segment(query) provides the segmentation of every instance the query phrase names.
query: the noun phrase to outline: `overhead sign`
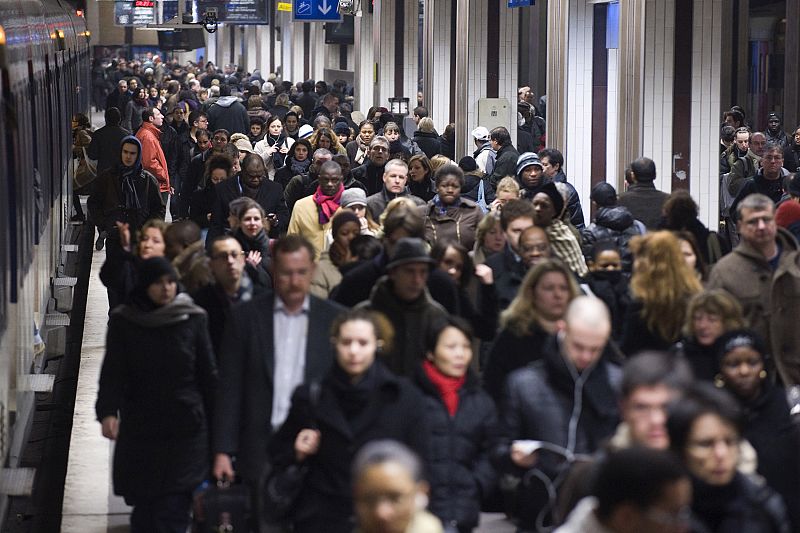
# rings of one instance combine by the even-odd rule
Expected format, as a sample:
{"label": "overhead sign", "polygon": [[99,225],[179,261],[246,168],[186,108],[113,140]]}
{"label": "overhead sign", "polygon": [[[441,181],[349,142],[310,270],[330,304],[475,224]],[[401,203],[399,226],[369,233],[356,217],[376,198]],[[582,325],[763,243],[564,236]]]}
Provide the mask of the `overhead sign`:
{"label": "overhead sign", "polygon": [[267,4],[266,0],[197,0],[197,11],[199,18],[209,7],[217,9],[217,18],[220,23],[231,23],[243,25],[250,24],[259,25],[268,24]]}
{"label": "overhead sign", "polygon": [[508,0],[508,8],[526,7],[535,5],[535,0]]}
{"label": "overhead sign", "polygon": [[290,2],[278,2],[277,5],[277,10],[281,12],[292,12],[292,3]]}
{"label": "overhead sign", "polygon": [[149,24],[155,23],[155,15],[154,2],[146,0],[134,0],[132,1],[116,1],[114,13],[115,25],[122,26],[145,26]]}
{"label": "overhead sign", "polygon": [[293,0],[293,20],[302,22],[319,21],[331,22],[334,21],[341,21],[341,16],[338,11],[338,4],[337,0]]}

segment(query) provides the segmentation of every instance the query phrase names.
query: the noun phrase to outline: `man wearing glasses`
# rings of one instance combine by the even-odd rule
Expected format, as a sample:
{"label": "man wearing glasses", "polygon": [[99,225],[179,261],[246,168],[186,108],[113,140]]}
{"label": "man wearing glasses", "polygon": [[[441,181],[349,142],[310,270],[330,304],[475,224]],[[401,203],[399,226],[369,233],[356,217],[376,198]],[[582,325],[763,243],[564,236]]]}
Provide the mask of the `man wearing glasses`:
{"label": "man wearing glasses", "polygon": [[783,146],[773,142],[768,142],[764,152],[764,157],[760,160],[761,168],[751,177],[744,180],[731,207],[731,213],[736,213],[736,207],[744,198],[751,194],[758,193],[765,195],[777,204],[786,192],[786,188],[789,172],[783,168],[784,158]]}
{"label": "man wearing glasses", "polygon": [[[797,302],[800,295],[800,254],[797,243],[791,234],[776,225],[774,201],[764,194],[750,194],[741,196],[741,200],[736,207],[737,225],[741,241],[735,249],[717,262],[710,275],[708,289],[723,288],[741,303],[745,318],[753,330],[769,343],[769,353],[773,354],[780,377],[786,387],[800,384],[800,328],[797,328],[796,321],[800,308]],[[776,144],[767,147],[763,171],[756,179],[768,181],[768,185],[782,184],[781,174],[782,154]],[[778,175],[775,179],[769,180],[766,175]],[[743,194],[750,188],[751,182],[746,185]]]}
{"label": "man wearing glasses", "polygon": [[232,306],[239,303],[248,301],[265,290],[254,284],[245,271],[245,255],[240,244],[233,236],[225,235],[213,239],[208,248],[209,264],[214,282],[199,289],[192,295],[195,302],[206,310],[209,316],[208,325],[211,339],[215,354],[219,354],[223,331]]}

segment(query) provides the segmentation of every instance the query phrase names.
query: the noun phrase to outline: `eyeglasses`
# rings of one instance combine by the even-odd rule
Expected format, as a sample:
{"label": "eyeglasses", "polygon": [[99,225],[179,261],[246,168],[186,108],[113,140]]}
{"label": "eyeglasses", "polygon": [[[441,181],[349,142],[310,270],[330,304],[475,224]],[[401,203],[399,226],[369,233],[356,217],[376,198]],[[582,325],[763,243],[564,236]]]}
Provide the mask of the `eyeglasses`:
{"label": "eyeglasses", "polygon": [[381,152],[388,152],[388,150],[386,147],[380,146],[375,146],[371,148],[372,151]]}
{"label": "eyeglasses", "polygon": [[227,260],[231,258],[235,260],[239,258],[244,256],[244,251],[231,251],[229,252],[223,252],[212,255],[211,258],[213,260]]}

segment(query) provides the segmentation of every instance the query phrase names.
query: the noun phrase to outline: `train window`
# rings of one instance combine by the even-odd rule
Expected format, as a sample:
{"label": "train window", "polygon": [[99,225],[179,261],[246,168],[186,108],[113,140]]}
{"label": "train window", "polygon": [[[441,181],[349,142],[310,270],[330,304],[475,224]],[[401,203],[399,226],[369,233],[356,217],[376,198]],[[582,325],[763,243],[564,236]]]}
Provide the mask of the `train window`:
{"label": "train window", "polygon": [[[0,68],[0,213],[7,213],[7,217],[13,216],[8,188],[8,144],[5,138],[9,131],[9,126],[7,118],[7,88],[8,78],[4,70]],[[3,228],[0,232],[0,335],[7,329],[7,290],[8,282],[7,278],[8,272],[8,218],[2,224]]]}

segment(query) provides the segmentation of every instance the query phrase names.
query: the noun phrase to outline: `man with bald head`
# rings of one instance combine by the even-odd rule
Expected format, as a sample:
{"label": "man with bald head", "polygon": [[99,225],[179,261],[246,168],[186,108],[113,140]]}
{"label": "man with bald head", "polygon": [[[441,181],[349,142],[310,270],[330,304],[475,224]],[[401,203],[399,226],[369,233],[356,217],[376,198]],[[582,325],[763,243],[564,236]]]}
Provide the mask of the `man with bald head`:
{"label": "man with bald head", "polygon": [[288,234],[298,234],[307,239],[314,246],[318,258],[324,247],[324,234],[331,226],[331,220],[340,207],[342,194],[344,190],[342,169],[339,164],[333,161],[326,161],[319,167],[318,178],[318,187],[314,193],[297,201],[294,206],[288,228]]}
{"label": "man with bald head", "polygon": [[215,186],[216,198],[212,207],[210,227],[206,242],[210,242],[213,238],[224,234],[229,228],[228,219],[230,202],[243,196],[253,199],[262,207],[267,214],[267,220],[270,226],[267,230],[271,237],[278,237],[286,228],[289,218],[281,185],[269,179],[263,159],[258,154],[250,153],[241,162],[241,171],[239,175],[223,181]]}
{"label": "man with bald head", "polygon": [[[536,468],[553,480],[558,474],[560,461],[553,461],[553,454],[540,455],[537,446],[523,441],[542,441],[558,446],[576,454],[591,454],[613,434],[619,421],[617,392],[621,377],[620,368],[601,357],[611,334],[611,320],[605,304],[595,297],[580,296],[571,302],[558,333],[544,342],[542,359],[514,372],[508,377],[501,412],[503,452],[507,460],[503,466],[509,472]],[[536,518],[547,502],[538,483],[524,483],[519,484],[517,501],[526,503],[518,510],[523,530],[535,530]],[[522,476],[526,480],[534,476]]]}

